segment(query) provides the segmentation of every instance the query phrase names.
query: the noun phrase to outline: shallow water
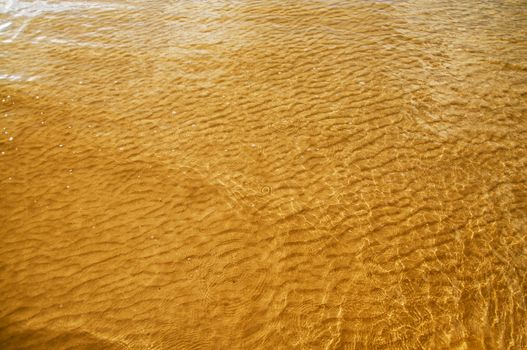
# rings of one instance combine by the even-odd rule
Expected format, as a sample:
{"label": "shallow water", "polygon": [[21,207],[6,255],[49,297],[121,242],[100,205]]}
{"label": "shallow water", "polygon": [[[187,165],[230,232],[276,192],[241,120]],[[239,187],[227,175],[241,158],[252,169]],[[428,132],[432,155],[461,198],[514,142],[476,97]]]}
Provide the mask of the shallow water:
{"label": "shallow water", "polygon": [[525,349],[527,345],[527,171],[527,5],[525,1],[185,1],[0,1],[0,349]]}

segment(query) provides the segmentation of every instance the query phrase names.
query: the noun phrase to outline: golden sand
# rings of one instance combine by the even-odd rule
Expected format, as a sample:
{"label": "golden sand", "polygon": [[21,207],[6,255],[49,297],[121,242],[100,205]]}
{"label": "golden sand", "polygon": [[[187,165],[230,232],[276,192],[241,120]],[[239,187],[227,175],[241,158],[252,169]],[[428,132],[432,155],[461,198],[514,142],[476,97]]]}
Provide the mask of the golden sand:
{"label": "golden sand", "polygon": [[527,349],[527,7],[525,1],[396,1],[182,1],[34,1],[0,0],[0,349]]}

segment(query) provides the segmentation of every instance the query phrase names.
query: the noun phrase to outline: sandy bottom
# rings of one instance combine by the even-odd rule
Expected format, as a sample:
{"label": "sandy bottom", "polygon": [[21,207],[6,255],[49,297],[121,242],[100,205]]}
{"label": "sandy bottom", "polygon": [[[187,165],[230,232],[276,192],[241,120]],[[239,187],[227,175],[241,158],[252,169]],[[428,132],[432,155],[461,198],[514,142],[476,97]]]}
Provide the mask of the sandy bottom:
{"label": "sandy bottom", "polygon": [[212,1],[34,1],[0,0],[0,349],[527,349],[527,8],[524,1],[333,1],[282,0]]}

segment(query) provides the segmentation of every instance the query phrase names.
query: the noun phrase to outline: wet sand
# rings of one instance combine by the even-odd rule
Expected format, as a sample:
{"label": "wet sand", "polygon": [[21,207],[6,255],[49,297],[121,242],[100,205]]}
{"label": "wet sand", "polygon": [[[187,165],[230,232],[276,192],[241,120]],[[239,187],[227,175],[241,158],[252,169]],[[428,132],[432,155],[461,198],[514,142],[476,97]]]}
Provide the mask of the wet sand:
{"label": "wet sand", "polygon": [[154,1],[0,1],[0,349],[525,349],[527,345],[527,7],[525,1]]}

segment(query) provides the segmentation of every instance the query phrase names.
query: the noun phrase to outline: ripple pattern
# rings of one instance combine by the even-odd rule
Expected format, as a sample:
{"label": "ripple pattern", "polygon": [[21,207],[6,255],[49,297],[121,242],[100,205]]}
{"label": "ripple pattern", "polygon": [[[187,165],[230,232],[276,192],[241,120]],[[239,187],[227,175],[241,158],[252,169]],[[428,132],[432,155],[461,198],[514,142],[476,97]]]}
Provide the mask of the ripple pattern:
{"label": "ripple pattern", "polygon": [[0,349],[527,349],[527,175],[527,9],[524,1],[316,1],[235,0],[193,1],[4,1],[0,8]]}

